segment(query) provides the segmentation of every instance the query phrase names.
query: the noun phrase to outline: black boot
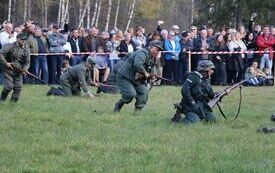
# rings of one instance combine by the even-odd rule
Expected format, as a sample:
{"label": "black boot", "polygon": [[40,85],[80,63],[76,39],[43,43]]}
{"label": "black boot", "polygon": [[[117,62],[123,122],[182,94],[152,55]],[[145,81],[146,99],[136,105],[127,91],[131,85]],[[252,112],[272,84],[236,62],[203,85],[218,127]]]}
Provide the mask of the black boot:
{"label": "black boot", "polygon": [[116,103],[114,108],[114,112],[120,112],[121,108],[123,107],[124,103],[123,103],[119,101],[119,102]]}
{"label": "black boot", "polygon": [[143,108],[135,108],[135,110],[133,114],[134,116],[138,116],[141,115],[142,109]]}
{"label": "black boot", "polygon": [[11,90],[3,89],[1,96],[0,101],[6,101],[6,99],[10,91]]}
{"label": "black boot", "polygon": [[16,97],[11,97],[10,102],[14,102],[14,103],[18,102],[18,98]]}

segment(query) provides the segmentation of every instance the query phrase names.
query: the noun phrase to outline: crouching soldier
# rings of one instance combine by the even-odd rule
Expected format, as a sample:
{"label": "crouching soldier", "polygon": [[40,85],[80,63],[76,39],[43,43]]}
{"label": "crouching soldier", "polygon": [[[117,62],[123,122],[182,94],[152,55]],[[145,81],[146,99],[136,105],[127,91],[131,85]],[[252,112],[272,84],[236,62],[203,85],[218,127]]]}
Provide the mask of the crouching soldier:
{"label": "crouching soldier", "polygon": [[[175,104],[177,111],[173,118],[170,120],[178,122],[182,121],[187,124],[192,123],[198,122],[202,120],[209,121],[215,121],[216,117],[213,115],[212,110],[207,104],[209,100],[214,98],[214,93],[210,85],[210,78],[213,73],[213,69],[215,68],[214,64],[209,60],[205,60],[200,62],[196,71],[189,73],[183,84],[181,92],[182,96],[182,100],[181,100],[180,104]],[[186,116],[183,118],[181,118],[181,112]]]}
{"label": "crouching soldier", "polygon": [[17,41],[14,43],[5,45],[0,51],[0,68],[2,71],[4,77],[3,82],[3,87],[4,87],[2,91],[0,101],[5,101],[7,97],[11,90],[13,90],[13,93],[11,97],[10,101],[14,102],[18,101],[21,90],[22,89],[23,81],[22,77],[24,73],[24,70],[28,70],[28,69],[30,65],[30,52],[29,48],[26,44],[25,41],[27,38],[27,34],[23,33],[21,33],[17,35]]}
{"label": "crouching soldier", "polygon": [[121,93],[121,99],[116,103],[114,108],[114,112],[119,112],[124,104],[128,104],[134,99],[136,99],[135,106],[135,113],[139,113],[146,104],[148,99],[148,90],[146,86],[146,79],[150,78],[149,70],[155,59],[158,58],[159,51],[163,50],[163,45],[161,41],[151,41],[148,48],[139,50],[135,52],[130,55],[119,69],[116,76],[116,80],[118,88]]}
{"label": "crouching soldier", "polygon": [[70,96],[74,95],[79,96],[81,95],[81,88],[87,97],[88,96],[90,98],[94,98],[95,96],[91,93],[89,92],[88,88],[88,84],[91,84],[90,71],[95,65],[96,63],[95,59],[91,58],[93,57],[88,57],[86,61],[79,64],[69,69],[63,74],[62,74],[60,82],[61,84],[61,86],[65,94],[65,96]]}

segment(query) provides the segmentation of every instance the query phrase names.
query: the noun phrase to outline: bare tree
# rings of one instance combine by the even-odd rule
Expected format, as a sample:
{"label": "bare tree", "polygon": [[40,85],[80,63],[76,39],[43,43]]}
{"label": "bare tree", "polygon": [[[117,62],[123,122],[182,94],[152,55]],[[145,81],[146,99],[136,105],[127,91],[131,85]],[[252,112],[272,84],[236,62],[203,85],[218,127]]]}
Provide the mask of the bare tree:
{"label": "bare tree", "polygon": [[110,18],[112,6],[112,0],[108,0],[108,7],[106,20],[105,31],[108,31],[109,27]]}
{"label": "bare tree", "polygon": [[95,26],[94,25],[96,18],[98,8],[98,4],[99,0],[95,0],[94,9],[93,15],[92,19],[91,26]]}
{"label": "bare tree", "polygon": [[12,2],[13,1],[9,0],[8,9],[8,21],[12,20],[11,19],[11,12],[12,6]]}
{"label": "bare tree", "polygon": [[44,28],[47,27],[47,22],[48,24],[47,20],[48,22],[48,0],[44,0],[43,3],[43,10],[42,8],[43,12],[42,14],[43,18],[42,16],[43,20],[43,26]]}
{"label": "bare tree", "polygon": [[27,9],[28,1],[26,0],[24,2],[24,9],[23,20],[26,21],[27,15]]}
{"label": "bare tree", "polygon": [[120,4],[120,0],[118,0],[117,3],[116,11],[115,15],[114,28],[117,28],[118,12],[119,12]]}
{"label": "bare tree", "polygon": [[102,0],[99,0],[98,10],[97,11],[97,15],[95,23],[95,27],[98,27],[98,22],[101,10],[101,8]]}
{"label": "bare tree", "polygon": [[27,9],[27,16],[29,19],[32,15],[31,16],[32,10],[32,1],[30,0],[28,0]]}
{"label": "bare tree", "polygon": [[91,16],[90,12],[91,12],[90,0],[87,1],[89,2],[86,2],[90,5],[88,5],[87,14],[86,19],[87,17],[87,25],[86,25],[88,29],[90,26],[90,16],[91,18],[90,14]]}
{"label": "bare tree", "polygon": [[133,13],[135,8],[136,0],[133,0],[131,6],[132,7],[131,10],[128,20],[125,30],[126,31],[127,31],[129,27],[132,20]]}
{"label": "bare tree", "polygon": [[59,0],[58,14],[57,19],[57,24],[59,27],[60,22],[61,12],[62,0]]}
{"label": "bare tree", "polygon": [[88,1],[85,6],[83,12],[82,10],[82,15],[80,20],[79,23],[78,27],[82,26],[84,19],[84,18],[86,14],[87,9],[89,5]]}
{"label": "bare tree", "polygon": [[61,26],[64,26],[64,22],[65,23],[67,18],[69,17],[66,17],[70,14],[68,13],[69,5],[69,0],[66,1],[66,7],[64,2],[64,7],[65,5],[64,9],[65,8],[63,13],[65,13],[61,16],[63,16],[61,20],[63,20],[61,22]]}

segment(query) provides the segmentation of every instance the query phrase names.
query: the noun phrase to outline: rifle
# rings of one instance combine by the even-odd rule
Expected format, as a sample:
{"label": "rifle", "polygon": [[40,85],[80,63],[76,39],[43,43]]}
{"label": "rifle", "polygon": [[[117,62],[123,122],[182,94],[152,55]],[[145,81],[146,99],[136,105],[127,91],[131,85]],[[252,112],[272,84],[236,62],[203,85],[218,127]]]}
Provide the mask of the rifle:
{"label": "rifle", "polygon": [[43,80],[31,73],[29,71],[19,67],[12,63],[11,66],[12,64],[12,68],[23,73],[25,73],[31,77],[45,84],[47,84],[49,83]]}
{"label": "rifle", "polygon": [[223,112],[218,102],[221,102],[222,98],[226,95],[227,95],[233,90],[238,87],[240,88],[240,96],[239,107],[234,119],[237,119],[238,116],[240,111],[242,97],[241,92],[241,85],[249,79],[245,79],[226,88],[221,92],[215,95],[213,99],[212,99],[207,103],[208,105],[211,109],[216,105],[217,105],[222,115],[226,120],[227,118]]}
{"label": "rifle", "polygon": [[116,90],[117,87],[113,85],[106,84],[98,82],[94,82],[99,86],[97,86],[91,82],[86,84],[89,84],[87,85],[99,87],[101,86],[104,87],[115,88]]}
{"label": "rifle", "polygon": [[[155,74],[150,74],[150,75],[148,79],[155,79],[153,78],[157,79],[153,82],[157,82],[155,81],[160,80],[166,81],[171,83],[173,82],[169,79],[159,76]],[[137,72],[135,77],[135,81],[136,80],[144,79],[145,77],[145,75],[143,73],[139,72]]]}

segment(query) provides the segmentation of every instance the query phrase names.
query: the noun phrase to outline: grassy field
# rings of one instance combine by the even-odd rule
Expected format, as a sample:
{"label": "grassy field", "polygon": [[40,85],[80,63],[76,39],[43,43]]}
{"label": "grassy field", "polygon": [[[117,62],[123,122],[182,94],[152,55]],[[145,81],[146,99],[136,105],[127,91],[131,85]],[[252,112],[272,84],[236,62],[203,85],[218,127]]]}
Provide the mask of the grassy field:
{"label": "grassy field", "polygon": [[[16,104],[6,102],[0,104],[0,173],[80,173],[100,172],[121,173],[136,172],[145,173],[149,172],[158,173],[164,172],[209,173],[217,172],[226,173],[275,173],[275,134],[260,134],[255,131],[261,127],[274,127],[275,123],[270,121],[271,114],[275,112],[274,102],[275,96],[275,87],[244,88],[242,109],[238,120],[224,120],[216,108],[215,112],[220,121],[214,124],[200,123],[188,126],[181,124],[174,124],[169,121],[174,112],[172,104],[180,100],[180,87],[159,87],[153,88],[150,94],[148,103],[141,116],[132,116],[134,108],[133,103],[124,107],[120,114],[112,114],[113,106],[120,95],[102,95],[94,100],[73,97],[71,98],[49,97],[45,95],[48,89],[46,86],[24,86],[20,101]],[[236,89],[231,95],[224,98],[222,105],[226,114],[234,115],[237,109],[239,98],[238,92]],[[217,92],[223,88],[214,88]]]}

